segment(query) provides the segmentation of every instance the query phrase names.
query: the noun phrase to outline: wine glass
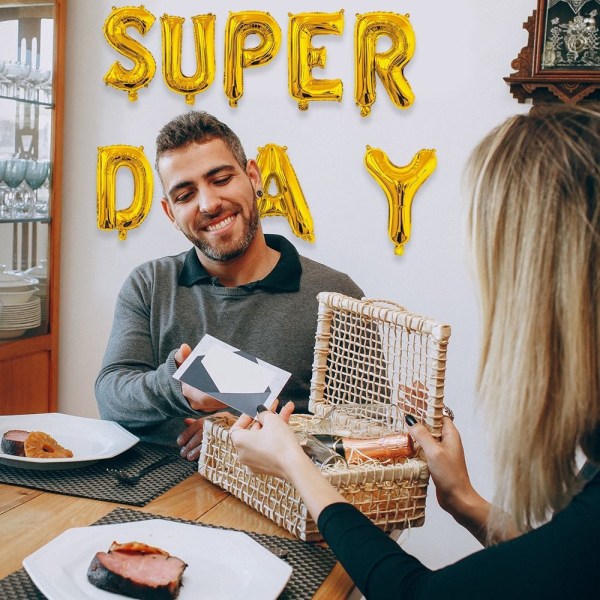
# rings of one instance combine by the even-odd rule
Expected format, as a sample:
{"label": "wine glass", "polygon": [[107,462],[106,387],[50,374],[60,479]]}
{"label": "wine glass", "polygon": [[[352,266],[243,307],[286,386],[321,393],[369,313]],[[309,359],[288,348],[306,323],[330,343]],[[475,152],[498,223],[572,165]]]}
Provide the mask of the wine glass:
{"label": "wine glass", "polygon": [[4,181],[4,177],[8,163],[9,159],[7,158],[0,158],[0,218],[8,218],[11,216],[12,210],[8,200],[9,189],[7,184]]}
{"label": "wine glass", "polygon": [[24,182],[27,166],[27,160],[18,158],[12,158],[8,160],[3,179],[6,184],[12,191],[10,195],[9,202],[14,216],[20,217],[27,216],[30,210],[27,205],[27,196],[25,192],[19,189]]}
{"label": "wine glass", "polygon": [[31,70],[31,65],[24,65],[18,62],[8,61],[5,65],[3,74],[5,78],[12,82],[12,86],[13,90],[12,95],[16,98],[18,95],[18,91],[19,85],[29,74]]}
{"label": "wine glass", "polygon": [[6,92],[5,87],[8,81],[4,76],[6,61],[2,60],[0,60],[0,94],[5,94]]}
{"label": "wine glass", "polygon": [[48,212],[48,200],[47,195],[41,196],[38,193],[39,188],[44,184],[49,175],[50,163],[46,160],[41,161],[37,160],[28,160],[25,178],[25,182],[32,192],[31,204],[35,215],[45,216]]}
{"label": "wine glass", "polygon": [[30,72],[28,77],[24,80],[26,95],[27,99],[34,101],[33,100],[39,99],[39,94],[42,89],[43,85],[47,82],[51,74],[51,70],[32,69]]}

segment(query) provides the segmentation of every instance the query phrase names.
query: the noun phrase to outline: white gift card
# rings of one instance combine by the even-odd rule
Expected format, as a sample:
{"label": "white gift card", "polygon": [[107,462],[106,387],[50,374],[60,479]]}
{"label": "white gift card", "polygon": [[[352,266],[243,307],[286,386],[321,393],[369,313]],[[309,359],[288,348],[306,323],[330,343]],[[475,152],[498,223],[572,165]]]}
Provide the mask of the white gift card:
{"label": "white gift card", "polygon": [[269,408],[277,398],[291,374],[207,334],[201,340],[174,374],[173,377],[250,416],[255,416],[259,404]]}

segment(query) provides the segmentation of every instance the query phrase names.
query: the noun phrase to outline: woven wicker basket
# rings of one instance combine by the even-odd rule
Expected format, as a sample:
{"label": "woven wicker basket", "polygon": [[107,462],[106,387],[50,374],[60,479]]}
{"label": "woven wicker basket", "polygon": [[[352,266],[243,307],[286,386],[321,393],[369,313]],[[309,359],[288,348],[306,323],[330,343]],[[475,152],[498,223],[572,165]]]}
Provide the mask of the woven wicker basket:
{"label": "woven wicker basket", "polygon": [[[324,431],[363,437],[404,430],[404,413],[414,414],[437,438],[441,431],[447,342],[450,336],[450,327],[432,319],[413,314],[392,302],[373,300],[358,300],[334,293],[323,293],[318,295],[319,309],[309,407],[313,415],[295,415],[289,423],[298,431],[319,432]],[[420,455],[390,465],[371,460],[360,465],[324,467],[322,473],[342,495],[385,531],[423,525],[429,474],[426,463]],[[239,463],[235,449],[229,439],[229,425],[226,419],[214,418],[205,421],[199,472],[209,480],[236,496],[301,539],[307,541],[321,540],[317,527],[295,489],[285,481],[273,477],[253,475]]]}

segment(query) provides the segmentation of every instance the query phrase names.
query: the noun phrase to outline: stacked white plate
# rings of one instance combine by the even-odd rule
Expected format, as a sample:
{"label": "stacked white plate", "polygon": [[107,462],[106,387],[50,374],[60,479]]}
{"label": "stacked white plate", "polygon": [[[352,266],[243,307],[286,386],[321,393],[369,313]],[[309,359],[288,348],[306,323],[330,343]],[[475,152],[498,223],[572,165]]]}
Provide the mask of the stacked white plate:
{"label": "stacked white plate", "polygon": [[41,320],[42,324],[47,324],[48,300],[48,274],[47,261],[43,258],[39,264],[23,272],[25,276],[37,280],[36,286],[39,290],[35,294],[41,298]]}
{"label": "stacked white plate", "polygon": [[37,289],[37,280],[23,275],[10,273],[0,273],[0,339],[9,339],[21,336],[29,329],[37,327],[41,324],[41,304],[39,296],[35,295]]}

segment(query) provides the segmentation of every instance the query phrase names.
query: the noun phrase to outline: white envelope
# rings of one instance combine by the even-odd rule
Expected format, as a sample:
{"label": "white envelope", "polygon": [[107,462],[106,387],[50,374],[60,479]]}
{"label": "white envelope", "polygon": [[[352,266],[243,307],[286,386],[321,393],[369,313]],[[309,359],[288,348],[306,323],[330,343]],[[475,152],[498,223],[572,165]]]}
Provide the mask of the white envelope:
{"label": "white envelope", "polygon": [[201,340],[174,374],[173,377],[250,416],[254,416],[260,404],[269,409],[292,374],[240,350],[212,336],[207,334]]}

